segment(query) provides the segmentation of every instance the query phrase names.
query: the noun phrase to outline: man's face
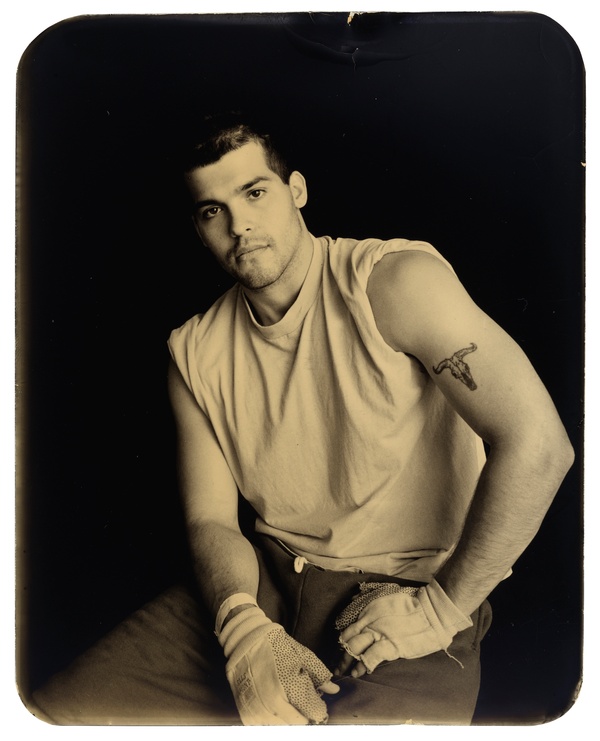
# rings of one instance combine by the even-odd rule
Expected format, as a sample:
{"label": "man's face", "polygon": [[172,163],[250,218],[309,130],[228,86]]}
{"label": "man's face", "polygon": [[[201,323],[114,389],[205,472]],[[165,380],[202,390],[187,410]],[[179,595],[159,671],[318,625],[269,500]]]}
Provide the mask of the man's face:
{"label": "man's face", "polygon": [[185,177],[194,203],[194,222],[198,233],[203,242],[213,253],[223,268],[248,289],[259,290],[277,282],[291,264],[306,233],[299,209],[307,203],[305,180],[297,171],[292,174],[288,185],[269,168],[262,146],[255,142],[249,142],[238,149],[228,153],[215,163],[194,170]]}

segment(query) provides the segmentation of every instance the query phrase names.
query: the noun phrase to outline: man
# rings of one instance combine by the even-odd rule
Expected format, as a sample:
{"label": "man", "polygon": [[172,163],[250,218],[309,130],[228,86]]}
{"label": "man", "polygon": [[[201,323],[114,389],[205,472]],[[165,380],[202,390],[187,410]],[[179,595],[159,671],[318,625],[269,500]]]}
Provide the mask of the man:
{"label": "man", "polygon": [[[184,693],[191,708],[182,722],[241,722],[248,724],[357,723],[470,723],[479,687],[479,643],[489,626],[490,609],[486,599],[532,540],[573,458],[572,448],[548,394],[522,351],[468,296],[449,265],[432,246],[422,242],[314,238],[300,214],[307,201],[307,184],[299,171],[291,171],[268,137],[239,121],[211,131],[192,152],[184,171],[199,239],[238,283],[202,315],[194,317],[171,335],[169,389],[178,430],[181,487],[198,585],[209,614],[202,625],[201,608],[180,593],[150,610],[175,650],[167,662],[160,654],[160,640],[131,625],[76,669],[36,697],[41,710],[56,722],[86,722],[103,717],[98,708],[143,694],[153,676],[145,707],[157,707]],[[214,675],[225,674],[238,712],[213,710],[222,701]],[[249,533],[239,526],[239,494],[256,512],[256,527]],[[111,717],[135,723],[135,712],[112,710]],[[130,670],[117,669],[115,653]],[[143,656],[130,650],[143,643]],[[112,690],[99,677],[111,677]],[[206,633],[206,619],[217,636]],[[486,461],[482,440],[490,446]]]}

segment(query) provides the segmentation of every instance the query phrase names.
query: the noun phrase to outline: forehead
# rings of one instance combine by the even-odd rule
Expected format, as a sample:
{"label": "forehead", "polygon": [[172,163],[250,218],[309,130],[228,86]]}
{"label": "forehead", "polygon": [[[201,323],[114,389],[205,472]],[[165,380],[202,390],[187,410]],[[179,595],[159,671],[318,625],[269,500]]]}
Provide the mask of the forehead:
{"label": "forehead", "polygon": [[233,194],[247,184],[257,179],[276,180],[281,180],[269,167],[263,147],[259,143],[252,141],[226,154],[216,162],[196,169],[186,174],[186,181],[192,195],[197,200],[204,200],[213,198],[217,200]]}

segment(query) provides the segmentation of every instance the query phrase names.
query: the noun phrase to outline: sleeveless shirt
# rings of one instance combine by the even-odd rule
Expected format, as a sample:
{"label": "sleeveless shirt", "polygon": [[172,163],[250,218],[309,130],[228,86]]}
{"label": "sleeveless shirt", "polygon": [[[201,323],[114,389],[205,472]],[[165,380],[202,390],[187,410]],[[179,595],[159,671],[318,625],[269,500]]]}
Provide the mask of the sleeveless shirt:
{"label": "sleeveless shirt", "polygon": [[396,239],[390,241],[313,238],[314,252],[307,275],[296,301],[278,323],[264,327],[256,321],[241,286],[232,287],[204,314],[193,317],[169,337],[169,350],[193,396],[209,420],[240,492],[257,511],[256,530],[278,538],[290,551],[323,568],[374,572],[428,582],[450,555],[460,535],[484,460],[483,442],[456,413],[416,359],[389,347],[378,331],[366,291],[371,270],[386,253],[417,249],[433,255],[452,268],[429,243]]}

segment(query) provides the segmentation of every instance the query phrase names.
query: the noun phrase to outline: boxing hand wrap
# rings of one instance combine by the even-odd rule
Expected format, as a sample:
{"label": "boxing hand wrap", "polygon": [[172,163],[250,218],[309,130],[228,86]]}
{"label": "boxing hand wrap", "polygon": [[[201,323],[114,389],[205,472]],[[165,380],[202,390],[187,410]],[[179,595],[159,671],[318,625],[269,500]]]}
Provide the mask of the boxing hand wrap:
{"label": "boxing hand wrap", "polygon": [[230,611],[235,608],[242,605],[251,605],[258,606],[256,599],[251,594],[239,592],[241,593],[236,593],[224,600],[219,609],[215,621],[215,636],[219,636],[226,618]]}
{"label": "boxing hand wrap", "polygon": [[340,642],[348,653],[362,662],[369,674],[381,663],[399,658],[408,659],[419,658],[440,650],[447,651],[456,633],[472,626],[472,620],[461,612],[451,601],[437,582],[433,580],[430,584],[417,588],[385,583],[361,584],[361,591],[343,611],[336,620],[336,628],[341,631]]}
{"label": "boxing hand wrap", "polygon": [[327,710],[318,688],[333,677],[331,673],[314,653],[290,637],[281,626],[268,619],[263,611],[256,606],[251,606],[238,613],[225,624],[218,638],[227,658],[226,673],[243,725],[305,725],[311,723],[325,723],[328,717]]}

